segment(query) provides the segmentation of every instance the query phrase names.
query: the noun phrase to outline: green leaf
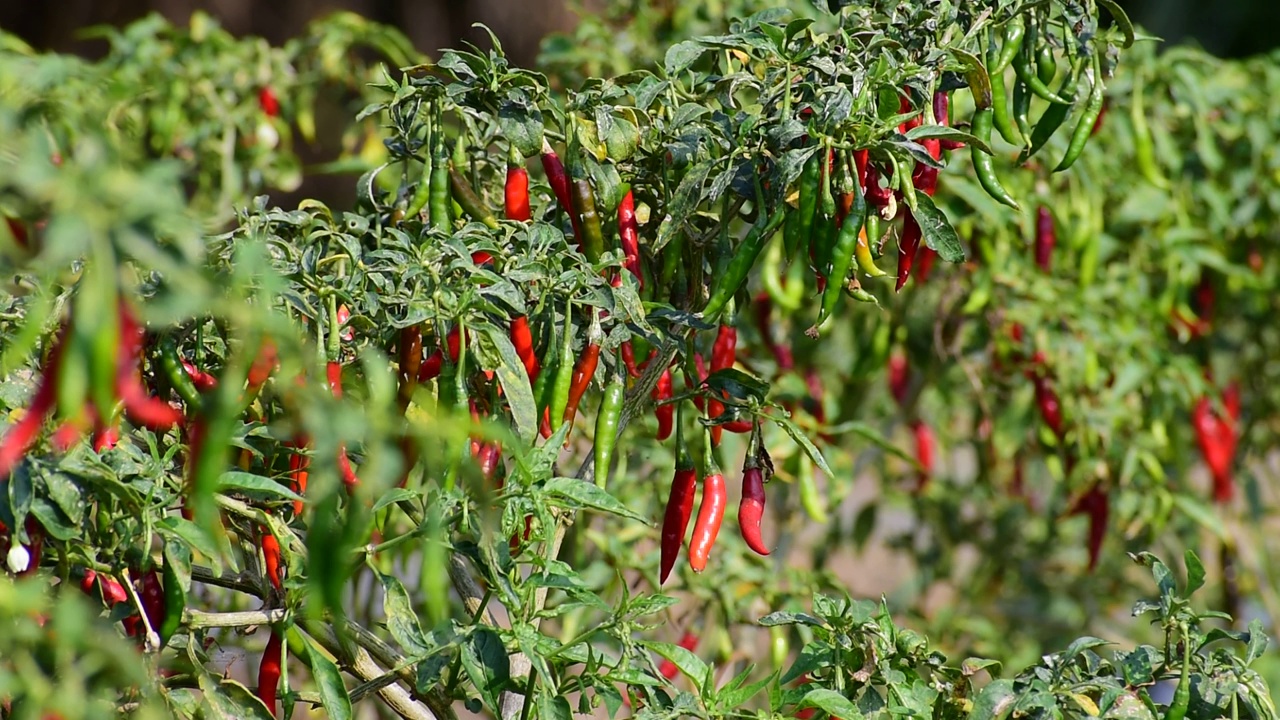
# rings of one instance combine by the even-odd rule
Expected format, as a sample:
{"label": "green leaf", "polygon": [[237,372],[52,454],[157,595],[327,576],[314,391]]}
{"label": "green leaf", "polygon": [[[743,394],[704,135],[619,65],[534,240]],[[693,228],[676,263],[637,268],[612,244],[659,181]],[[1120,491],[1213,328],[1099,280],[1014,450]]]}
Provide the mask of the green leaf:
{"label": "green leaf", "polygon": [[822,454],[796,425],[787,419],[773,415],[765,416],[774,422],[786,432],[805,452],[819,469],[830,478],[834,475]]}
{"label": "green leaf", "polygon": [[564,477],[556,477],[546,483],[543,489],[549,495],[571,501],[573,508],[586,507],[648,524],[648,519],[631,510],[606,491],[592,483],[588,483],[576,478]]}
{"label": "green leaf", "polygon": [[219,477],[218,486],[218,492],[232,489],[272,495],[291,500],[304,500],[301,496],[293,492],[287,487],[274,479],[241,471],[226,471]]}
{"label": "green leaf", "polygon": [[1209,506],[1195,498],[1183,493],[1175,493],[1173,497],[1174,505],[1179,511],[1205,529],[1210,531],[1220,540],[1226,540],[1226,531],[1218,514]]}
{"label": "green leaf", "polygon": [[698,206],[702,198],[702,188],[713,167],[713,161],[706,160],[690,168],[677,187],[668,204],[667,213],[659,225],[657,237],[651,250],[655,253],[660,252],[676,233],[680,232],[684,224]]}
{"label": "green leaf", "polygon": [[495,371],[502,386],[520,437],[525,443],[532,444],[537,431],[537,408],[526,371],[507,333],[491,323],[482,323],[472,329],[478,331],[474,336],[477,340],[481,354],[498,358],[499,362],[495,368],[483,368]]}
{"label": "green leaf", "polygon": [[205,557],[212,559],[218,557],[217,547],[212,537],[205,530],[194,523],[180,517],[170,516],[159,521],[156,525],[157,530],[163,535],[177,538]]}
{"label": "green leaf", "polygon": [[809,691],[805,694],[798,708],[816,707],[833,717],[837,717],[843,720],[862,717],[862,713],[854,704],[839,693],[828,689],[820,688]]}
{"label": "green leaf", "polygon": [[536,104],[519,103],[509,100],[501,105],[498,110],[498,123],[503,135],[516,146],[517,150],[526,158],[539,154],[543,144],[544,123],[542,115]]}
{"label": "green leaf", "polygon": [[991,108],[992,98],[990,79],[984,64],[978,57],[962,49],[954,47],[949,50],[957,61],[965,68],[964,75],[974,99],[977,109]]}
{"label": "green leaf", "polygon": [[974,700],[972,718],[1001,718],[1017,699],[1014,693],[1013,680],[1003,679],[997,679],[986,685]]}
{"label": "green leaf", "polygon": [[202,706],[204,717],[219,720],[274,720],[274,716],[259,699],[242,684],[228,678],[217,678],[203,671],[199,676],[198,683],[203,695]]}
{"label": "green leaf", "polygon": [[1064,652],[1062,658],[1063,662],[1068,662],[1072,660],[1081,653],[1090,649],[1110,644],[1109,641],[1104,640],[1094,637],[1087,636],[1075,639]]}
{"label": "green leaf", "polygon": [[707,49],[703,44],[694,40],[687,40],[675,44],[668,49],[664,57],[664,69],[667,77],[669,78],[682,72],[696,62]]}
{"label": "green leaf", "polygon": [[311,665],[312,675],[320,695],[321,702],[329,718],[333,720],[349,720],[353,717],[351,703],[340,673],[337,667],[310,638],[305,638],[305,644]]}
{"label": "green leaf", "polygon": [[1135,41],[1135,32],[1134,27],[1130,19],[1116,0],[1099,0],[1099,5],[1105,8],[1112,14],[1114,25],[1120,29],[1124,37],[1124,41],[1121,46],[1126,49],[1132,46]]}
{"label": "green leaf", "polygon": [[510,670],[509,659],[502,641],[497,632],[487,627],[477,627],[463,646],[462,663],[464,670],[489,708],[496,712],[499,710],[498,697],[510,682]]}
{"label": "green leaf", "polygon": [[426,655],[431,649],[423,634],[408,594],[403,585],[396,577],[379,573],[384,591],[383,606],[387,627],[392,636],[407,654],[417,656]]}
{"label": "green leaf", "polygon": [[938,253],[939,257],[947,262],[960,263],[966,258],[957,233],[942,211],[938,209],[929,196],[920,192],[917,197],[917,205],[914,216],[920,228],[926,246]]}
{"label": "green leaf", "polygon": [[709,667],[693,652],[675,644],[654,642],[645,644],[661,657],[671,661],[683,674],[696,682],[705,676]]}
{"label": "green leaf", "polygon": [[906,134],[907,139],[914,141],[926,139],[943,139],[963,142],[968,145],[975,146],[988,155],[994,155],[993,151],[989,144],[969,133],[952,127],[941,125],[921,125],[909,130]]}
{"label": "green leaf", "polygon": [[809,614],[801,612],[776,611],[765,616],[758,620],[758,624],[767,627],[785,625],[802,624],[817,627],[823,627],[825,624],[821,619]]}
{"label": "green leaf", "polygon": [[1184,560],[1187,572],[1187,584],[1185,593],[1188,598],[1204,585],[1206,575],[1204,566],[1193,549],[1188,548],[1184,554]]}

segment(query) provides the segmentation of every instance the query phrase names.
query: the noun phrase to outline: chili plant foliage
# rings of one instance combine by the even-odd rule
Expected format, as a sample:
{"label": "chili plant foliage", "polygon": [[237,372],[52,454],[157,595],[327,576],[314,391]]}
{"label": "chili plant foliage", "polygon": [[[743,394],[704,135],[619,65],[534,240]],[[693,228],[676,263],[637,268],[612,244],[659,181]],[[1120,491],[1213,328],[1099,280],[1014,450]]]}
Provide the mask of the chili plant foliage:
{"label": "chili plant foliage", "polygon": [[[1265,631],[1201,627],[1272,608],[1237,575],[1264,565],[1223,520],[1239,506],[1238,476],[1256,518],[1267,516],[1261,486],[1239,460],[1272,442],[1273,192],[1235,198],[1277,176],[1268,90],[1277,88],[1274,58],[1228,64],[1182,48],[1155,55],[1113,2],[839,3],[798,16],[754,2],[706,3],[673,12],[639,6],[624,26],[586,21],[575,42],[549,41],[543,73],[510,66],[497,39],[424,62],[397,32],[339,14],[282,48],[230,37],[200,15],[183,31],[152,18],[108,35],[113,50],[99,63],[35,54],[7,36],[0,58],[0,201],[6,269],[0,397],[12,411],[0,445],[0,533],[12,582],[0,586],[5,621],[0,716],[98,717],[117,710],[188,717],[288,717],[299,704],[345,718],[372,699],[401,718],[586,714],[720,717],[759,713],[846,717],[1276,717],[1264,680]],[[303,176],[290,137],[316,138],[318,97],[335,88],[361,107],[346,130],[348,156],[317,170],[361,170],[354,207],[275,207],[259,190],[293,190]],[[1138,591],[1121,547],[1197,545],[1203,528],[1221,545],[1222,611],[1196,612],[1187,599],[1207,574],[1190,549],[1182,588],[1152,554],[1131,555],[1152,570],[1161,596],[1134,609],[1154,627],[1108,627],[1108,616]],[[870,586],[838,568],[873,538],[913,573],[898,586]],[[249,647],[251,667],[226,673],[221,644]],[[1125,651],[1101,655],[1091,626],[1123,635]],[[1186,481],[1202,454],[1213,478],[1211,495]],[[355,47],[370,46],[390,62],[375,74]],[[881,483],[851,508],[856,477]],[[612,45],[611,55],[588,63],[593,41]],[[633,44],[660,25],[660,46]],[[849,595],[888,592],[878,605]]]}

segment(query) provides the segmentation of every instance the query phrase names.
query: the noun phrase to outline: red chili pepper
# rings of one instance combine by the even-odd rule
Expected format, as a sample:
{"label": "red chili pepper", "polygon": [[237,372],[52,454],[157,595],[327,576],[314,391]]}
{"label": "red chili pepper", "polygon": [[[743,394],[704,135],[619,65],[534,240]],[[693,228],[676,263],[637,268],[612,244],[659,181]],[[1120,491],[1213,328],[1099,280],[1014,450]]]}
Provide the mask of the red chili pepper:
{"label": "red chili pepper", "polygon": [[182,364],[186,372],[191,379],[193,383],[200,392],[208,392],[214,390],[217,386],[217,380],[213,375],[198,368],[192,363],[183,358]]}
{"label": "red chili pepper", "polygon": [[280,633],[273,630],[265,649],[260,664],[258,678],[258,697],[266,705],[270,712],[274,716],[276,709],[277,690],[281,675],[282,663],[282,637]]}
{"label": "red chili pepper", "polygon": [[749,454],[744,469],[742,481],[741,498],[738,513],[738,520],[741,534],[748,547],[759,555],[766,556],[771,553],[761,537],[761,523],[766,501],[763,473],[753,454]]}
{"label": "red chili pepper", "polygon": [[21,221],[14,218],[5,217],[9,230],[14,239],[16,244],[24,249],[30,249],[27,231],[25,226]]}
{"label": "red chili pepper", "polygon": [[[711,373],[730,368],[736,363],[737,330],[735,326],[728,324],[720,324],[713,346],[710,367]],[[725,407],[722,403],[716,400],[710,400],[708,411],[709,416],[714,418],[724,413]],[[713,446],[719,444],[723,427],[715,426],[710,429]]]}
{"label": "red chili pepper", "polygon": [[[360,481],[351,464],[345,445],[340,445],[338,452],[338,465],[342,481],[349,495],[354,492]],[[326,375],[329,386],[334,398],[338,399],[342,398],[342,367],[340,363],[335,361],[331,361],[326,364]]]}
{"label": "red chili pepper", "polygon": [[1092,572],[1096,567],[1100,554],[1100,550],[1105,537],[1109,516],[1109,504],[1108,493],[1096,483],[1089,490],[1076,504],[1072,509],[1071,514],[1086,514],[1089,518],[1089,524],[1087,545],[1089,556],[1088,571]]}
{"label": "red chili pepper", "polygon": [[504,191],[504,214],[507,219],[524,222],[531,219],[531,213],[529,195],[529,182],[528,173],[522,156],[512,144],[508,158],[507,173]]}
{"label": "red chili pepper", "polygon": [[577,244],[581,246],[581,238],[580,221],[574,209],[570,192],[570,181],[563,164],[549,143],[544,137],[541,159],[542,164],[549,183],[563,211],[569,214]]}
{"label": "red chili pepper", "polygon": [[[304,495],[308,484],[308,477],[309,457],[296,452],[289,455],[289,464],[291,488],[297,495]],[[287,444],[299,449],[304,449],[310,444],[304,435]],[[300,499],[293,502],[295,516],[301,515],[303,503]]]}
{"label": "red chili pepper", "polygon": [[261,109],[266,116],[273,118],[278,116],[279,112],[279,104],[278,99],[273,89],[268,86],[264,86],[259,90],[258,97],[259,104]]}
{"label": "red chili pepper", "polygon": [[794,368],[794,357],[788,344],[776,342],[773,331],[772,313],[773,307],[771,299],[766,291],[761,291],[753,300],[753,313],[757,329],[765,345],[773,355],[778,368],[779,374]]}
{"label": "red chili pepper", "polygon": [[115,448],[119,440],[118,427],[102,425],[100,419],[95,421],[95,428],[92,440],[93,447],[96,452],[101,453]]}
{"label": "red chili pepper", "polygon": [[899,248],[896,285],[895,292],[900,291],[906,284],[920,246],[921,234],[920,228],[909,208],[904,206],[903,211],[904,218]]}
{"label": "red chili pepper", "polygon": [[275,344],[268,340],[263,342],[258,354],[250,367],[247,377],[248,388],[252,390],[262,387],[275,369],[278,363],[278,356]]}
{"label": "red chili pepper", "polygon": [[7,478],[33,444],[48,415],[52,412],[57,402],[57,391],[62,356],[69,331],[69,325],[64,324],[57,337],[42,368],[40,382],[28,408],[20,420],[8,429],[0,443],[0,477]]}
{"label": "red chili pepper", "polygon": [[1036,375],[1034,380],[1036,404],[1043,419],[1057,437],[1061,440],[1064,434],[1062,416],[1059,397],[1047,378],[1042,375]]}
{"label": "red chili pepper", "polygon": [[1207,332],[1213,318],[1215,305],[1215,291],[1211,276],[1207,271],[1202,271],[1200,278],[1195,289],[1194,297],[1195,305],[1194,309],[1202,324],[1201,333]]}
{"label": "red chili pepper", "polygon": [[937,441],[932,428],[922,421],[917,420],[912,423],[912,428],[915,441],[916,460],[923,467],[918,476],[916,492],[920,492],[924,490],[931,479],[934,470]]}
{"label": "red chili pepper", "polygon": [[698,474],[684,441],[682,429],[677,427],[676,438],[676,461],[675,472],[665,509],[660,546],[660,584],[665,583],[676,562],[692,514],[698,478]]}
{"label": "red chili pepper", "polygon": [[634,200],[632,191],[628,190],[621,200],[617,210],[617,219],[620,243],[624,256],[624,265],[636,278],[640,289],[644,290],[644,280],[640,265],[639,232],[634,206]]}
{"label": "red chili pepper", "polygon": [[150,627],[158,632],[164,623],[166,611],[163,588],[154,567],[143,572],[141,577],[139,598]]}
{"label": "red chili pepper", "polygon": [[273,587],[279,591],[282,587],[280,570],[281,560],[281,551],[278,541],[272,533],[264,528],[261,544],[264,561],[264,570],[267,578]]}
{"label": "red chili pepper", "polygon": [[[935,120],[939,125],[946,126],[950,126],[949,109],[950,93],[939,90],[934,92],[933,101],[933,109]],[[965,144],[959,141],[946,139],[941,139],[940,144],[942,150],[955,150],[964,148]]]}
{"label": "red chili pepper", "polygon": [[[699,636],[692,631],[686,630],[678,644],[682,648],[691,652],[695,651],[699,640]],[[673,679],[679,674],[679,670],[675,663],[665,658],[659,666],[659,672],[665,679]]]}
{"label": "red chili pepper", "polygon": [[568,422],[572,427],[580,401],[596,371],[600,350],[600,345],[595,343],[588,343],[574,368],[570,386],[570,391],[563,422]]}
{"label": "red chili pepper", "polygon": [[637,365],[634,352],[634,348],[631,341],[627,340],[622,343],[620,353],[622,357],[624,365],[629,375],[634,378],[639,378],[642,373],[642,368]]}
{"label": "red chili pepper", "polygon": [[[899,125],[899,132],[905,134],[910,130],[921,125],[923,121],[922,116],[918,115],[905,121]],[[899,114],[904,114],[908,113],[912,110],[909,98],[905,93],[899,96]]]}
{"label": "red chili pepper", "polygon": [[[694,352],[694,359],[695,368],[698,375],[698,379],[689,378],[687,374],[685,379],[688,387],[692,388],[699,385],[708,375],[704,361],[700,353]],[[696,408],[702,413],[705,409],[705,401],[704,397],[700,395],[696,395],[693,399]]]}
{"label": "red chili pepper", "polygon": [[528,377],[531,382],[536,380],[540,372],[540,364],[533,345],[533,341],[527,317],[522,315],[512,319],[510,327],[510,336],[518,356],[524,365]]}
{"label": "red chili pepper", "polygon": [[900,352],[896,352],[888,359],[888,382],[892,396],[901,408],[905,405],[910,383],[909,363],[906,355]]}
{"label": "red chili pepper", "polygon": [[918,283],[923,284],[928,280],[937,257],[937,252],[926,246],[920,246],[917,256],[916,275]]}
{"label": "red chili pepper", "polygon": [[1036,235],[1034,246],[1034,252],[1036,265],[1045,272],[1049,272],[1051,267],[1051,258],[1056,242],[1056,234],[1052,214],[1046,206],[1040,205],[1037,211]]}
{"label": "red chili pepper", "polygon": [[[886,206],[892,195],[892,191],[889,187],[881,185],[882,171],[875,165],[868,162],[865,171],[861,171],[865,177],[862,185],[868,204],[878,208]],[[860,156],[855,152],[855,161]],[[862,154],[867,151],[857,151]]]}
{"label": "red chili pepper", "polygon": [[158,432],[166,431],[184,420],[184,413],[158,398],[152,397],[144,386],[138,374],[138,367],[145,333],[127,306],[122,301],[118,307],[121,339],[116,380],[117,392],[123,403],[125,414],[134,423]]}
{"label": "red chili pepper", "polygon": [[1234,482],[1231,472],[1231,465],[1235,447],[1234,433],[1230,427],[1219,418],[1212,408],[1208,397],[1200,397],[1192,411],[1193,426],[1199,447],[1211,474],[1215,502],[1224,504],[1230,502],[1234,494]]}
{"label": "red chili pepper", "polygon": [[727,502],[727,493],[724,478],[716,464],[708,445],[706,456],[706,468],[703,480],[702,498],[689,547],[689,562],[692,569],[699,573],[705,569],[720,529]]}
{"label": "red chili pepper", "polygon": [[[418,376],[418,382],[426,382],[439,376],[443,367],[443,354],[438,348],[423,361],[419,369]],[[446,336],[446,342],[451,362],[456,363],[459,356],[460,346],[460,329],[456,327]]]}
{"label": "red chili pepper", "polygon": [[[673,419],[675,408],[674,404],[669,403],[664,405],[657,405],[654,411],[658,424],[658,431],[656,437],[657,441],[664,441],[671,436],[674,423]],[[660,376],[651,396],[656,403],[671,399],[673,395],[673,384],[670,369],[666,368]]]}

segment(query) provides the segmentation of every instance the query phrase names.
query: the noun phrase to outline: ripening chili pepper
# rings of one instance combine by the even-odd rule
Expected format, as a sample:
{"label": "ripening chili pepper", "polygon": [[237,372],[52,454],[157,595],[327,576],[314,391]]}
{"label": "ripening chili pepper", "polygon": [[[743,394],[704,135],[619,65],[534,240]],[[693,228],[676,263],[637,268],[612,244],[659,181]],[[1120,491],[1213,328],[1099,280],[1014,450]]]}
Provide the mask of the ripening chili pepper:
{"label": "ripening chili pepper", "polygon": [[676,427],[676,453],[675,472],[665,509],[660,546],[660,584],[665,583],[676,562],[692,514],[698,479],[698,474],[684,439],[681,418],[677,418]]}
{"label": "ripening chili pepper", "polygon": [[151,396],[143,385],[138,373],[138,368],[144,333],[125,304],[121,302],[118,313],[121,333],[120,355],[117,364],[116,387],[126,415],[130,421],[154,431],[162,432],[184,421],[183,413],[162,400]]}
{"label": "ripening chili pepper", "polygon": [[604,488],[607,481],[623,408],[626,386],[621,374],[616,374],[606,387],[602,398],[596,421],[596,431],[593,448],[595,482],[598,487]]}
{"label": "ripening chili pepper", "polygon": [[620,244],[624,257],[624,266],[635,276],[640,290],[644,290],[644,279],[640,264],[639,231],[634,205],[633,193],[629,188],[621,200],[617,210],[617,221]]}
{"label": "ripening chili pepper", "polygon": [[888,359],[888,382],[892,396],[901,408],[905,406],[910,380],[908,359],[904,353],[895,353]]}
{"label": "ripening chili pepper", "polygon": [[690,568],[699,573],[705,569],[720,529],[727,503],[727,493],[724,478],[715,460],[709,437],[705,449],[705,460],[702,485],[702,497],[689,548],[689,556]]}
{"label": "ripening chili pepper", "polygon": [[63,324],[46,359],[42,366],[39,383],[32,399],[21,419],[9,428],[0,442],[0,478],[7,478],[18,463],[34,443],[40,430],[57,403],[57,391],[65,346],[69,335],[69,325]]}
{"label": "ripening chili pepper", "polygon": [[1034,246],[1035,262],[1040,269],[1046,272],[1050,271],[1052,253],[1056,244],[1056,234],[1052,214],[1046,206],[1040,205],[1037,210],[1037,216],[1036,233]]}
{"label": "ripening chili pepper", "polygon": [[[305,494],[307,488],[309,472],[308,471],[310,458],[300,452],[292,452],[289,457],[289,472],[290,486],[294,493],[301,496]],[[305,449],[309,443],[305,437],[300,437],[287,444],[299,449]],[[303,501],[294,499],[293,504],[295,516],[300,516],[302,512]]]}
{"label": "ripening chili pepper", "polygon": [[876,266],[870,245],[867,228],[877,225],[879,216],[875,211],[867,213],[863,226],[860,228],[854,252],[854,258],[859,269],[870,277],[882,277],[888,273]]}
{"label": "ripening chili pepper", "polygon": [[[686,630],[677,645],[682,648],[691,652],[696,650],[699,640],[699,636],[691,630]],[[669,680],[674,678],[679,674],[679,670],[675,663],[668,659],[664,659],[659,666],[659,672],[661,676]]]}
{"label": "ripening chili pepper", "polygon": [[[1018,204],[1001,184],[994,168],[993,157],[979,149],[978,143],[971,146],[971,158],[978,182],[993,199],[1014,209],[1018,209]],[[992,108],[987,107],[976,110],[973,117],[971,131],[975,137],[989,145],[994,118]]]}
{"label": "ripening chili pepper", "polygon": [[707,303],[700,316],[708,319],[718,317],[746,280],[747,276],[769,240],[780,225],[786,214],[784,202],[766,219],[763,211],[756,223],[734,250],[734,253],[724,272],[716,280]]}
{"label": "ripening chili pepper", "polygon": [[551,400],[549,406],[549,417],[563,423],[564,416],[568,415],[569,399],[572,390],[575,365],[573,353],[573,328],[571,316],[571,304],[567,302],[565,312],[565,322],[561,338],[560,353],[555,379],[551,392]]}
{"label": "ripening chili pepper", "polygon": [[912,429],[915,442],[915,449],[916,459],[921,467],[918,476],[916,492],[920,492],[924,490],[932,477],[935,461],[937,441],[932,429],[928,424],[920,420],[912,422]]}
{"label": "ripening chili pepper", "polygon": [[453,198],[469,216],[490,228],[496,230],[501,226],[493,213],[483,202],[475,191],[451,162],[448,168],[449,180]]}
{"label": "ripening chili pepper", "polygon": [[195,387],[200,392],[207,392],[213,390],[217,385],[217,379],[211,374],[205,371],[201,370],[192,363],[182,358],[181,365]]}
{"label": "ripening chili pepper", "polygon": [[268,86],[263,86],[258,93],[258,101],[261,109],[267,117],[273,118],[279,116],[279,104],[278,99],[273,89]]}
{"label": "ripening chili pepper", "polygon": [[[166,335],[161,338],[159,345],[159,355],[160,365],[169,384],[186,405],[189,411],[198,411],[201,406],[201,392],[194,380],[200,371],[194,366],[182,359],[172,336]],[[216,379],[211,378],[210,389],[217,386]]]}
{"label": "ripening chili pepper", "polygon": [[572,377],[569,388],[567,403],[562,420],[572,425],[577,413],[579,404],[597,368],[600,350],[600,346],[597,338],[589,337],[588,343],[578,361],[573,367]]}
{"label": "ripening chili pepper", "polygon": [[531,213],[529,195],[529,180],[523,157],[513,143],[509,150],[506,179],[504,189],[504,214],[507,219],[523,222],[531,220]]}
{"label": "ripening chili pepper", "polygon": [[282,635],[278,630],[273,629],[261,659],[258,676],[258,697],[266,706],[274,717],[276,710],[277,689],[281,677],[282,663]]}
{"label": "ripening chili pepper", "polygon": [[563,211],[569,215],[575,236],[580,244],[581,238],[580,222],[575,212],[571,197],[569,177],[562,162],[547,140],[544,137],[541,155],[541,161],[550,186]]}
{"label": "ripening chili pepper", "polygon": [[903,213],[904,217],[901,238],[900,236],[897,272],[895,291],[900,291],[905,285],[910,276],[911,270],[919,249],[921,237],[921,230],[909,207],[903,207]]}
{"label": "ripening chili pepper", "polygon": [[748,547],[759,555],[766,556],[771,553],[761,537],[761,523],[766,501],[763,472],[759,465],[756,454],[749,451],[743,471],[741,497],[738,513],[738,520],[741,534]]}
{"label": "ripening chili pepper", "polygon": [[520,315],[512,320],[510,326],[510,338],[531,382],[536,381],[540,371],[539,360],[533,346],[533,341],[527,317]]}
{"label": "ripening chili pepper", "polygon": [[1067,150],[1059,164],[1054,169],[1054,173],[1063,171],[1071,167],[1080,156],[1092,133],[1095,124],[1100,117],[1104,100],[1104,85],[1100,64],[1095,55],[1093,66],[1088,73],[1092,78],[1092,87],[1085,107],[1071,136]]}
{"label": "ripening chili pepper", "polygon": [[280,569],[281,561],[281,551],[278,541],[269,529],[264,528],[261,541],[261,548],[263,552],[264,572],[271,585],[278,591],[282,588]]}
{"label": "ripening chili pepper", "polygon": [[1096,136],[1102,127],[1104,119],[1108,111],[1109,104],[1105,99],[1096,118],[1093,123],[1092,128],[1090,132],[1090,136]]}
{"label": "ripening chili pepper", "polygon": [[[661,442],[670,437],[673,427],[674,403],[656,404],[654,412],[658,425],[657,440]],[[661,403],[673,397],[673,383],[670,368],[665,368],[659,378],[651,396],[655,403]]]}
{"label": "ripening chili pepper", "polygon": [[579,249],[591,263],[598,262],[605,249],[602,224],[594,191],[587,176],[579,176],[575,166],[575,173],[571,178],[570,189],[574,207],[580,222]]}

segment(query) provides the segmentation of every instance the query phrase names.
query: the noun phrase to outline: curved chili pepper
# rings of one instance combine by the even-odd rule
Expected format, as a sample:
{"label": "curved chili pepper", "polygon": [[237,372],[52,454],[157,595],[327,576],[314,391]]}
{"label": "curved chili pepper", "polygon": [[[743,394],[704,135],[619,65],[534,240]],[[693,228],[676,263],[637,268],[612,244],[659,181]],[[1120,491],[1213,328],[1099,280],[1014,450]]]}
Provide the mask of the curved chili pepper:
{"label": "curved chili pepper", "polygon": [[1080,499],[1072,510],[1072,514],[1086,514],[1089,518],[1087,546],[1089,557],[1088,569],[1091,573],[1095,569],[1100,556],[1100,550],[1104,540],[1109,518],[1109,501],[1108,494],[1100,485],[1095,483]]}
{"label": "curved chili pepper", "polygon": [[563,211],[569,215],[575,237],[581,244],[581,236],[580,223],[571,198],[569,177],[562,162],[547,140],[544,137],[541,155],[541,162],[549,184]]}
{"label": "curved chili pepper", "polygon": [[617,208],[617,221],[620,243],[624,256],[624,265],[635,277],[640,289],[644,290],[644,280],[640,264],[639,230],[635,212],[633,193],[629,188]]}
{"label": "curved chili pepper", "polygon": [[276,708],[277,690],[281,675],[282,665],[282,637],[281,633],[273,629],[261,659],[258,676],[258,697],[266,706],[271,714],[275,716]]}
{"label": "curved chili pepper", "polygon": [[899,248],[896,285],[895,292],[900,291],[905,285],[910,276],[911,270],[919,250],[921,237],[921,230],[909,207],[903,207],[904,218],[901,237],[899,243]]}
{"label": "curved chili pepper", "polygon": [[134,423],[158,432],[166,431],[184,420],[183,413],[162,400],[151,396],[138,376],[138,368],[144,333],[143,328],[138,325],[132,314],[122,302],[118,312],[121,335],[120,355],[118,360],[116,382],[117,392],[123,403],[125,414]]}
{"label": "curved chili pepper", "polygon": [[486,207],[476,192],[451,162],[448,167],[450,186],[454,200],[462,207],[464,211],[474,219],[495,230],[501,227],[493,212]]}
{"label": "curved chili pepper", "polygon": [[[1016,210],[1019,206],[1009,193],[1003,188],[995,171],[992,156],[984,152],[976,144],[971,147],[971,158],[979,184],[995,200]],[[985,143],[990,143],[994,118],[992,108],[988,107],[976,110],[973,117],[971,130],[974,136]]]}
{"label": "curved chili pepper", "polygon": [[69,324],[63,324],[41,369],[39,385],[26,411],[20,420],[9,428],[0,442],[0,477],[7,478],[14,468],[34,443],[40,430],[57,403],[57,390],[65,346],[69,333]]}
{"label": "curved chili pepper", "polygon": [[[658,425],[657,440],[661,442],[670,437],[673,428],[674,404],[669,403],[656,405],[654,412]],[[666,368],[661,374],[651,396],[655,403],[661,403],[673,397],[673,383],[670,368]]]}
{"label": "curved chili pepper", "polygon": [[527,317],[522,315],[512,319],[510,326],[510,336],[518,356],[525,368],[528,377],[531,382],[536,381],[540,373],[539,360],[533,346],[533,341]]}
{"label": "curved chili pepper", "polygon": [[1056,234],[1052,214],[1046,206],[1040,205],[1037,210],[1036,236],[1034,246],[1035,262],[1041,270],[1048,272],[1051,266],[1051,256],[1056,243]]}
{"label": "curved chili pepper", "polygon": [[765,246],[786,215],[784,203],[771,214],[766,221],[763,213],[748,233],[735,249],[734,253],[723,274],[718,277],[713,287],[708,301],[701,314],[705,318],[713,318],[718,316],[741,287]]}
{"label": "curved chili pepper", "polygon": [[761,523],[766,501],[763,474],[754,454],[749,453],[743,473],[742,482],[741,499],[738,512],[738,520],[741,534],[748,547],[759,555],[766,556],[771,553],[761,537]]}
{"label": "curved chili pepper", "polygon": [[1093,84],[1088,97],[1087,103],[1071,136],[1067,150],[1059,164],[1054,169],[1054,173],[1063,171],[1071,167],[1080,156],[1094,130],[1096,123],[1100,119],[1104,100],[1104,85],[1100,69],[1095,60],[1093,71]]}
{"label": "curved chili pepper", "polygon": [[[443,368],[444,355],[439,348],[422,362],[418,372],[418,382],[424,383],[439,376]],[[461,337],[459,327],[454,327],[445,338],[451,362],[456,363],[459,356]]]}
{"label": "curved chili pepper", "polygon": [[513,143],[509,151],[506,180],[504,187],[504,214],[507,219],[523,222],[531,220],[528,171],[525,166],[523,157]]}
{"label": "curved chili pepper", "polygon": [[[815,329],[824,325],[834,312],[846,285],[846,277],[853,265],[860,241],[866,247],[864,224],[866,205],[860,194],[858,200],[841,228],[833,251],[830,278],[830,283],[822,293],[820,309]],[[870,258],[869,248],[865,255]]]}
{"label": "curved chili pepper", "polygon": [[588,344],[573,369],[565,411],[563,417],[563,422],[567,422],[572,426],[577,413],[579,403],[596,371],[600,350],[600,344],[589,340]]}
{"label": "curved chili pepper", "polygon": [[642,370],[637,364],[635,357],[634,348],[630,339],[622,343],[620,352],[623,362],[628,374],[633,378],[638,378],[642,375]]}
{"label": "curved chili pepper", "polygon": [[1032,67],[1033,61],[1031,49],[1024,44],[1021,52],[1014,55],[1012,62],[1017,77],[1033,94],[1051,103],[1070,106],[1070,101],[1053,92],[1038,75],[1036,69]]}
{"label": "curved chili pepper", "polygon": [[605,487],[618,434],[619,423],[623,408],[626,387],[621,375],[616,375],[605,388],[596,420],[596,431],[593,448],[595,483],[598,487]]}
{"label": "curved chili pepper", "polygon": [[689,562],[692,569],[699,573],[705,569],[720,529],[727,503],[727,493],[724,478],[714,458],[709,438],[706,447],[702,498],[689,547]]}
{"label": "curved chili pepper", "polygon": [[280,569],[281,561],[281,552],[279,544],[274,535],[268,530],[264,529],[261,541],[261,548],[263,552],[264,570],[267,578],[276,591],[282,588]]}

